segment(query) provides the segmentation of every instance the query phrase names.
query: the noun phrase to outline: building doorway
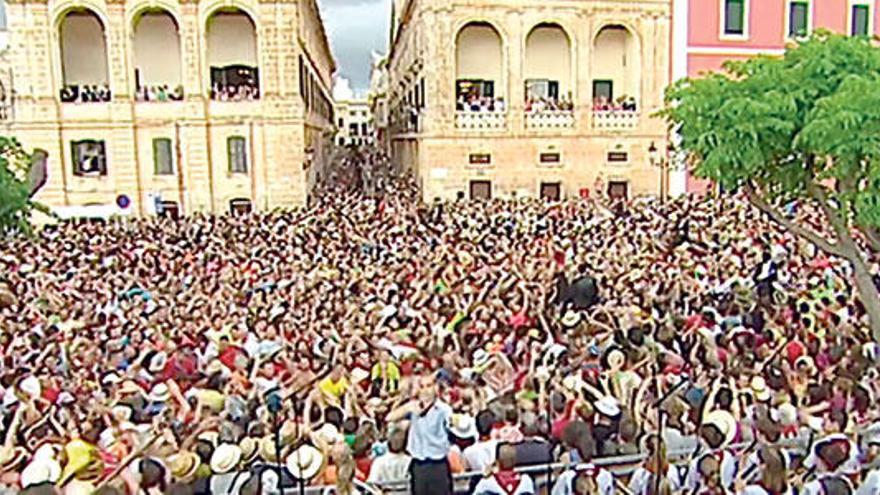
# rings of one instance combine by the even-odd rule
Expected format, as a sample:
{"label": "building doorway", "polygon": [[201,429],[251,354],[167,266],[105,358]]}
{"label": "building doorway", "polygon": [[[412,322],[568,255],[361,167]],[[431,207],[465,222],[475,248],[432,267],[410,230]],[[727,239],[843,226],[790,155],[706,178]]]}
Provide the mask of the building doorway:
{"label": "building doorway", "polygon": [[247,215],[251,213],[252,209],[252,204],[250,200],[246,199],[234,199],[230,201],[230,213],[234,216],[238,216]]}
{"label": "building doorway", "polygon": [[608,184],[608,190],[607,188],[608,195],[613,201],[620,200],[627,200],[628,196],[628,183],[625,181],[610,181]]}
{"label": "building doorway", "polygon": [[542,182],[540,186],[540,197],[547,201],[559,201],[561,198],[561,184],[558,182]]}
{"label": "building doorway", "polygon": [[180,216],[180,211],[177,202],[171,201],[161,201],[159,204],[159,216],[163,218],[169,218],[173,220],[178,220]]}
{"label": "building doorway", "polygon": [[474,180],[470,182],[470,198],[475,199],[486,200],[491,199],[491,181],[481,180]]}

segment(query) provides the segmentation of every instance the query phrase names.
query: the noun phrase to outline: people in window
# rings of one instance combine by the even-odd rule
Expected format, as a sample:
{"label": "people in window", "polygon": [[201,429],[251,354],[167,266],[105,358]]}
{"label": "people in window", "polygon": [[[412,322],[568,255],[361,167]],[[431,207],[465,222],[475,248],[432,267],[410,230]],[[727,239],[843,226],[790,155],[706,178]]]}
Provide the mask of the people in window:
{"label": "people in window", "polygon": [[251,101],[259,99],[259,88],[254,84],[226,84],[215,82],[212,87],[211,96],[211,100],[226,101]]}
{"label": "people in window", "polygon": [[593,99],[593,110],[598,111],[633,112],[637,111],[637,105],[634,97],[625,95],[613,100],[603,96],[598,96]]}
{"label": "people in window", "polygon": [[138,88],[136,95],[137,101],[150,102],[183,101],[183,86],[178,85],[172,89],[167,83],[162,85],[158,85],[142,86]]}
{"label": "people in window", "polygon": [[96,85],[67,85],[62,88],[60,94],[61,101],[65,103],[82,103],[105,102],[109,102],[111,98],[111,92],[108,84]]}

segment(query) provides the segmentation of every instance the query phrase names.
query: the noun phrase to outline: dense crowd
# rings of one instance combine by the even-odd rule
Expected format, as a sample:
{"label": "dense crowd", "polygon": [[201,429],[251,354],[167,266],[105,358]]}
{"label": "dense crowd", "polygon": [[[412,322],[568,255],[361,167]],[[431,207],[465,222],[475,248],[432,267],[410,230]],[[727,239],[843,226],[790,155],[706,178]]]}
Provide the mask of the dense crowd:
{"label": "dense crowd", "polygon": [[[43,229],[35,239],[6,240],[0,251],[0,393],[4,443],[0,452],[0,483],[8,493],[277,493],[280,487],[325,485],[345,495],[364,490],[357,480],[392,491],[396,480],[417,495],[450,493],[456,473],[477,472],[455,486],[477,494],[667,494],[874,494],[880,489],[880,437],[875,437],[878,347],[869,337],[863,311],[849,283],[849,267],[778,229],[740,198],[682,199],[664,204],[644,199],[608,206],[599,197],[550,203],[529,199],[419,203],[414,180],[396,177],[383,160],[375,160],[366,173],[349,160],[309,209],[237,217],[197,214],[176,220],[148,218],[92,223],[70,222]],[[594,459],[640,453],[647,457],[614,474]],[[803,205],[789,213],[810,222],[811,210]],[[520,468],[551,462],[562,467],[521,472]]]}

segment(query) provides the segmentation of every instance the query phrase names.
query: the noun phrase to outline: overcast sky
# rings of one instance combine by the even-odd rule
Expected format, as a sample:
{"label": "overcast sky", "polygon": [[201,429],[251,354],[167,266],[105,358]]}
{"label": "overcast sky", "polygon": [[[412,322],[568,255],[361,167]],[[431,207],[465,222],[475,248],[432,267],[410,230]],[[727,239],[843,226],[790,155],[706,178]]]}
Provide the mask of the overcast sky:
{"label": "overcast sky", "polygon": [[390,0],[318,0],[328,36],[338,65],[337,74],[349,80],[352,88],[359,93],[369,88],[369,77],[372,51],[386,52],[388,25],[390,14]]}

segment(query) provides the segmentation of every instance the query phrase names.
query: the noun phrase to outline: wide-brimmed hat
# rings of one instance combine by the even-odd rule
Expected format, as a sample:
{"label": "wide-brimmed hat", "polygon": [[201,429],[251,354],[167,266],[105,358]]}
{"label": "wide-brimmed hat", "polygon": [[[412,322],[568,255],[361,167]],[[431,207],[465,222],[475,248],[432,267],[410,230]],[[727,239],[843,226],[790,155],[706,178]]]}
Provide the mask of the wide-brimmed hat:
{"label": "wide-brimmed hat", "polygon": [[731,443],[735,438],[737,431],[737,423],[734,417],[728,411],[720,410],[714,410],[707,414],[703,422],[704,425],[708,425],[717,428],[724,438],[724,444],[726,445]]}
{"label": "wide-brimmed hat", "polygon": [[336,426],[330,423],[324,423],[315,433],[315,440],[319,443],[327,445],[329,447],[344,440],[343,436],[339,431]]}
{"label": "wide-brimmed hat", "polygon": [[254,460],[255,460],[258,454],[258,441],[252,437],[245,437],[239,442],[239,446],[242,452],[242,458],[241,460],[242,464],[246,465],[250,464]]}
{"label": "wide-brimmed hat", "polygon": [[120,394],[139,394],[143,395],[143,389],[137,385],[135,381],[129,380],[124,380],[121,385],[119,391]]}
{"label": "wide-brimmed hat", "polygon": [[610,418],[613,418],[617,416],[621,413],[619,402],[618,400],[611,396],[606,395],[594,402],[595,409],[601,414]]}
{"label": "wide-brimmed hat", "polygon": [[209,444],[213,447],[217,446],[219,442],[219,432],[211,430],[202,432],[197,435],[197,440],[205,442]]}
{"label": "wide-brimmed hat", "polygon": [[607,355],[607,361],[610,368],[620,368],[625,364],[626,358],[623,352],[618,349],[612,349]]}
{"label": "wide-brimmed hat", "polygon": [[268,462],[277,462],[279,458],[279,451],[276,450],[275,442],[271,435],[269,435],[262,438],[259,442],[259,456],[264,460]]}
{"label": "wide-brimmed hat", "polygon": [[210,461],[210,467],[215,474],[223,474],[228,473],[237,468],[242,456],[241,448],[237,445],[225,443],[218,446],[214,451]]}
{"label": "wide-brimmed hat", "polygon": [[295,479],[308,481],[318,475],[323,467],[324,463],[324,455],[319,449],[309,444],[303,444],[286,457],[286,467]]}
{"label": "wide-brimmed hat", "polygon": [[581,322],[581,313],[573,310],[567,310],[561,319],[561,323],[564,327],[569,328],[575,327],[577,325]]}
{"label": "wide-brimmed hat", "polygon": [[450,433],[457,438],[465,440],[468,439],[476,439],[478,436],[475,419],[471,416],[462,414],[456,414],[452,416],[451,424],[449,429]]}
{"label": "wide-brimmed hat", "polygon": [[756,400],[762,402],[770,400],[771,394],[763,377],[759,376],[755,376],[751,379],[750,386]]}
{"label": "wide-brimmed hat", "polygon": [[189,481],[196,473],[200,465],[200,461],[197,455],[191,452],[184,451],[168,457],[167,462],[170,472],[177,480],[184,481]]}
{"label": "wide-brimmed hat", "polygon": [[157,383],[152,389],[148,397],[151,402],[167,402],[171,397],[171,393],[168,387],[165,383]]}
{"label": "wide-brimmed hat", "polygon": [[480,372],[487,366],[491,358],[491,356],[486,350],[482,349],[478,349],[473,353],[472,357],[474,365],[474,369]]}

